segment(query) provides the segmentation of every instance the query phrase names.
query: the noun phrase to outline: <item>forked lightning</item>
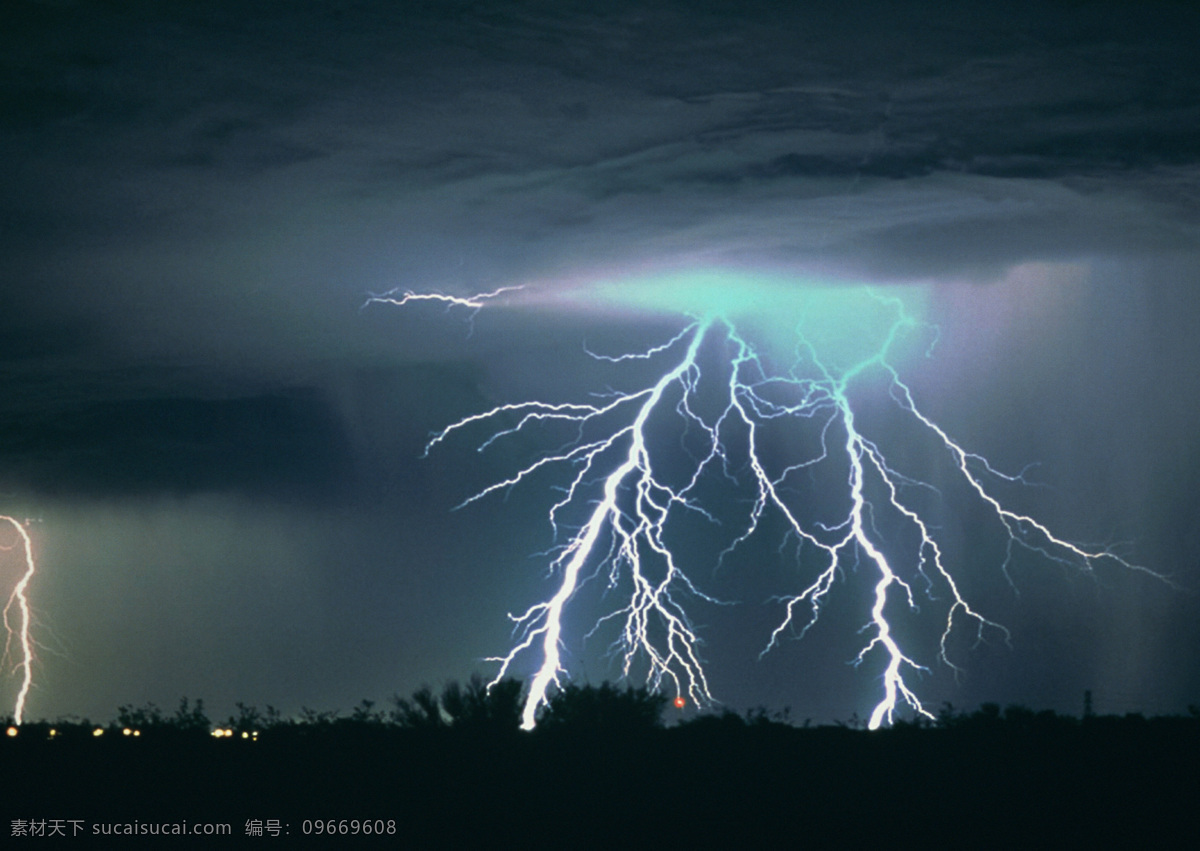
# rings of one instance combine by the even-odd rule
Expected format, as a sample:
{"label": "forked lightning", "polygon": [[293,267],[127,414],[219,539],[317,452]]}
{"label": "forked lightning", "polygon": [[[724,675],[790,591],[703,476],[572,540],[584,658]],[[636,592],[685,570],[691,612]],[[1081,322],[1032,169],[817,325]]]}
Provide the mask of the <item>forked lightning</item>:
{"label": "forked lightning", "polygon": [[[601,580],[604,598],[618,600],[587,631],[614,626],[623,675],[644,664],[648,684],[702,706],[714,701],[699,648],[700,640],[684,603],[717,601],[686,574],[667,529],[688,515],[726,524],[730,513],[702,504],[715,481],[734,489],[743,508],[722,560],[761,531],[768,513],[776,514],[807,555],[800,565],[816,567],[798,591],[776,598],[784,608],[779,624],[763,641],[766,654],[788,633],[803,635],[816,624],[839,576],[863,564],[873,578],[864,613],[864,642],[852,663],[878,671],[882,693],[869,717],[870,729],[891,722],[902,703],[919,716],[934,717],[918,697],[915,680],[928,667],[903,648],[894,628],[894,611],[916,609],[918,592],[943,606],[939,660],[954,669],[947,642],[958,628],[969,625],[981,640],[989,633],[1008,641],[1009,631],[971,606],[944,557],[927,512],[932,486],[893,467],[879,445],[862,432],[851,390],[882,385],[908,423],[941,449],[961,482],[999,522],[1007,538],[1004,572],[1016,546],[1089,571],[1098,559],[1145,571],[1107,550],[1080,547],[1057,536],[1035,519],[1008,509],[994,493],[999,482],[1020,482],[964,448],[921,412],[894,364],[893,351],[905,336],[920,328],[898,298],[872,294],[872,301],[891,316],[867,357],[836,366],[803,331],[796,330],[789,364],[774,370],[723,312],[691,316],[677,335],[640,353],[597,357],[618,366],[636,360],[660,366],[651,382],[632,392],[611,392],[584,403],[526,402],[502,405],[458,421],[432,436],[426,451],[494,424],[477,448],[481,453],[511,435],[558,426],[569,430],[568,441],[463,501],[463,507],[550,470],[561,471],[562,496],[547,509],[557,544],[549,561],[556,588],[549,598],[512,617],[517,629],[515,647],[499,658],[497,680],[509,673],[519,658],[532,656],[537,666],[525,701],[522,727],[534,728],[538,711],[568,669],[562,658],[565,627],[588,579]],[[766,446],[782,425],[809,436],[812,452],[784,466]],[[478,311],[506,289],[471,297],[411,293],[374,299],[404,306],[420,299]],[[834,521],[818,518],[800,493],[814,481],[837,482],[840,493],[822,494],[822,505],[846,506]],[[683,476],[677,451],[670,462],[662,459],[664,428],[689,441]],[[881,529],[901,529],[914,546],[890,539]]]}

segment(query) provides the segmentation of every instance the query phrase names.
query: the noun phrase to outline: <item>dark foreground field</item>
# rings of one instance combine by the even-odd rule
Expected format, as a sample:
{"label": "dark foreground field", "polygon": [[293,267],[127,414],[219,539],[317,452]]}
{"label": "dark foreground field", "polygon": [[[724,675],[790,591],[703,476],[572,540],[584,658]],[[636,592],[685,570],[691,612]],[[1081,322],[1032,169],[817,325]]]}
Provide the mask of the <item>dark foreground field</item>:
{"label": "dark foreground field", "polygon": [[388,841],[398,847],[462,847],[462,843],[533,847],[657,846],[854,848],[881,841],[902,847],[1048,847],[1057,848],[1161,846],[1163,837],[1190,831],[1199,804],[1200,718],[1072,718],[1012,710],[946,718],[942,724],[870,732],[842,727],[801,728],[732,716],[713,717],[670,728],[562,726],[532,733],[446,727],[426,729],[354,722],[276,726],[254,740],[161,728],[134,737],[113,726],[97,737],[81,725],[49,733],[50,725],[26,725],[0,743],[3,774],[0,796],[6,837],[37,831],[64,833],[55,844],[163,844],[152,836],[104,837],[105,831],[152,833],[179,824],[228,823],[231,836],[182,838],[188,845],[217,848],[232,844],[350,848]]}

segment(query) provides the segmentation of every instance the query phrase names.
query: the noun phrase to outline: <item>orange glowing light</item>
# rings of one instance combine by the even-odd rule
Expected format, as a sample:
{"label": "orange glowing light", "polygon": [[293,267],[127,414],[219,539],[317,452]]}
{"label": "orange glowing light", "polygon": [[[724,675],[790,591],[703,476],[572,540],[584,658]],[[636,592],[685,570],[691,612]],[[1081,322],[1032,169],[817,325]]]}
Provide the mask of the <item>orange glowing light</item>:
{"label": "orange glowing light", "polygon": [[674,699],[674,706],[678,709],[682,709],[686,707],[686,700],[681,696],[679,696]]}
{"label": "orange glowing light", "polygon": [[13,726],[9,726],[6,731],[6,735],[11,738],[17,736],[19,731],[17,727]]}

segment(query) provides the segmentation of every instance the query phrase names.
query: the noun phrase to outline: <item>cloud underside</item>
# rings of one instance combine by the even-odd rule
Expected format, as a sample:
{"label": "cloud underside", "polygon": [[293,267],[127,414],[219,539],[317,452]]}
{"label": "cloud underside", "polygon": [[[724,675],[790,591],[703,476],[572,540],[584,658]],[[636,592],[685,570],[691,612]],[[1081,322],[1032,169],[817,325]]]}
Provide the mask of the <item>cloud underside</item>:
{"label": "cloud underside", "polygon": [[1180,32],[1190,13],[1168,4],[1138,15],[1117,6],[1092,8],[1086,20],[1057,5],[986,21],[914,8],[905,16],[868,4],[851,13],[819,10],[785,16],[749,7],[733,19],[716,10],[657,4],[618,5],[602,13],[535,2],[452,7],[400,16],[384,3],[305,13],[267,3],[252,15],[219,5],[124,12],[29,5],[24,28],[9,34],[7,148],[42,165],[8,177],[7,217],[40,249],[79,229],[73,249],[118,266],[129,259],[111,243],[143,240],[159,251],[184,254],[220,239],[235,256],[316,243],[337,257],[361,234],[425,275],[467,256],[501,274],[704,254],[858,266],[901,276],[918,276],[1100,250],[1160,249],[1192,240],[1200,185],[1200,60]]}

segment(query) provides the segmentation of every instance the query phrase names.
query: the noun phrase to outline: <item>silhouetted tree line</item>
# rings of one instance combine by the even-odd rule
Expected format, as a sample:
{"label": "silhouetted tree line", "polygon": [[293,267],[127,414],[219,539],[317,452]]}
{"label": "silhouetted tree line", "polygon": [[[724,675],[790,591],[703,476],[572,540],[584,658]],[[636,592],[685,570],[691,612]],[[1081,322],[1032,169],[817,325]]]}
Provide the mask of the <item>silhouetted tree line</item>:
{"label": "silhouetted tree line", "polygon": [[[115,722],[99,726],[86,719],[67,719],[56,722],[26,722],[18,732],[54,731],[55,737],[137,733],[170,736],[208,736],[220,730],[220,737],[241,738],[242,734],[292,732],[363,732],[389,730],[436,731],[503,735],[518,732],[523,708],[523,682],[508,677],[490,685],[476,675],[465,684],[451,682],[438,693],[426,685],[407,697],[394,695],[389,709],[365,699],[346,716],[336,710],[301,709],[297,718],[286,717],[270,704],[263,709],[238,701],[235,712],[223,722],[210,719],[201,700],[182,698],[175,712],[168,712],[153,703],[119,706]],[[606,683],[599,686],[568,685],[557,691],[539,715],[539,729],[651,730],[663,727],[662,714],[668,698],[643,687],[619,687]]]}
{"label": "silhouetted tree line", "polygon": [[183,699],[172,712],[151,704],[120,707],[115,721],[100,727],[81,720],[27,723],[0,743],[0,794],[12,818],[171,819],[230,821],[277,818],[290,823],[292,844],[306,819],[395,818],[399,840],[430,847],[470,845],[504,835],[556,837],[570,845],[585,830],[589,848],[660,835],[700,847],[779,847],[782,842],[823,847],[869,847],[911,826],[924,844],[952,847],[970,835],[972,847],[1138,847],[1144,824],[1168,825],[1194,809],[1194,786],[1189,780],[1200,752],[1200,709],[1174,717],[1065,715],[991,703],[965,713],[947,705],[936,718],[903,721],[869,733],[857,718],[833,725],[792,724],[787,711],[705,712],[665,724],[667,699],[643,687],[567,684],[542,708],[536,731],[520,732],[523,684],[508,679],[489,687],[478,678],[393,698],[382,706],[366,700],[348,712],[304,710],[295,717],[241,703],[222,723],[212,723],[202,701]]}
{"label": "silhouetted tree line", "polygon": [[[468,733],[478,735],[508,735],[519,730],[523,705],[523,682],[509,677],[489,685],[476,674],[465,685],[451,681],[439,693],[425,685],[407,697],[395,695],[387,708],[365,699],[346,716],[337,710],[301,709],[298,717],[286,717],[271,704],[262,709],[238,701],[235,712],[222,723],[211,720],[202,701],[183,697],[174,712],[169,713],[154,704],[119,706],[115,722],[99,726],[85,719],[27,722],[18,730],[10,724],[10,737],[40,732],[74,738],[137,733],[177,737],[211,736],[215,730],[230,738],[267,733],[345,733],[396,730]],[[663,716],[669,697],[644,687],[619,686],[606,682],[598,686],[571,683],[557,690],[538,714],[537,731],[546,735],[565,732],[614,733],[646,732],[665,728]],[[1087,712],[1082,718],[1014,705],[984,704],[974,711],[959,711],[947,703],[933,720],[921,716],[901,720],[873,735],[886,735],[889,729],[903,735],[919,729],[963,732],[1060,733],[1074,730],[1127,728],[1151,724],[1200,725],[1200,706],[1190,706],[1187,715],[1149,718],[1135,713],[1119,716],[1098,716]],[[739,714],[729,709],[698,714],[673,726],[700,730],[797,729],[790,719],[790,708],[772,713],[760,706]],[[831,726],[843,730],[865,730],[865,721],[855,716]],[[812,728],[810,719],[801,728]]]}

